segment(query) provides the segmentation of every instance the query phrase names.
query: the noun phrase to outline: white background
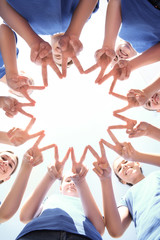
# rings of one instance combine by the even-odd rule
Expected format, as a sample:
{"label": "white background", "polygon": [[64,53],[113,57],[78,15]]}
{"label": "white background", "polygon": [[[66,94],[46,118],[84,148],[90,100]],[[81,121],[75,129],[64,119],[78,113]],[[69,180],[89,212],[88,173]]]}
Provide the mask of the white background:
{"label": "white background", "polygon": [[[112,117],[112,111],[125,105],[126,103],[109,95],[108,92],[112,79],[110,79],[100,86],[96,85],[94,82],[99,71],[99,69],[88,75],[80,75],[76,68],[73,66],[68,69],[67,78],[60,80],[52,70],[48,68],[49,87],[42,91],[34,91],[32,96],[37,102],[35,108],[24,108],[29,112],[33,113],[37,119],[30,133],[45,129],[46,135],[40,146],[44,146],[55,142],[58,146],[61,160],[69,147],[74,146],[76,157],[78,162],[85,146],[89,144],[95,148],[99,154],[99,147],[98,143],[101,138],[111,141],[106,131],[108,125],[124,123]],[[98,12],[92,16],[91,20],[86,24],[81,35],[81,40],[83,44],[83,52],[78,56],[85,70],[95,63],[94,54],[97,49],[101,48],[104,34],[104,28],[106,8],[106,1],[102,1]],[[125,95],[129,89],[133,88],[142,89],[149,83],[151,83],[152,79],[158,71],[159,63],[133,72],[129,80],[117,83],[115,91]],[[41,68],[30,62],[29,58],[30,52],[29,48],[23,40],[19,38],[18,45],[20,52],[18,60],[19,69],[23,70],[31,76],[34,80],[36,85],[42,85]],[[54,160],[54,151],[52,149],[44,152],[44,162],[33,169],[20,209],[23,203],[28,196],[34,189],[45,173],[47,165]],[[116,136],[121,142],[126,141],[130,141],[136,149],[140,151],[158,153],[160,148],[158,142],[146,137],[137,138],[130,140],[125,133],[125,130],[114,130]],[[19,210],[12,219],[5,223],[0,225],[0,240],[13,240],[18,234],[24,226],[19,220]],[[102,203],[101,190],[98,178],[92,170],[92,162],[95,160],[89,152],[84,163],[90,168],[87,178],[88,183],[100,209],[102,210]],[[148,111],[140,107],[128,111],[122,114],[138,121],[147,121],[159,128],[159,113]],[[1,131],[7,131],[13,127],[25,128],[29,122],[29,118],[19,114],[12,119],[6,117],[3,111],[0,111]],[[20,162],[25,151],[32,146],[36,139],[34,139],[17,148],[0,144],[1,150],[12,150],[19,156]],[[117,203],[129,187],[120,184],[113,174],[113,184]],[[15,179],[18,170],[7,183],[1,184],[0,200],[3,201]],[[132,223],[123,236],[118,239],[129,240],[135,240],[136,238],[134,227]],[[118,156],[111,150],[106,148],[106,153],[111,166],[113,161]],[[143,164],[144,175],[146,175],[153,171],[158,169],[158,167]],[[8,87],[1,83],[0,94],[5,96],[9,95],[8,91]],[[49,192],[49,194],[59,191],[59,183],[56,183]],[[106,231],[102,239],[112,239]],[[24,102],[25,100],[18,97],[19,101]],[[66,169],[70,167],[70,163],[67,163]]]}

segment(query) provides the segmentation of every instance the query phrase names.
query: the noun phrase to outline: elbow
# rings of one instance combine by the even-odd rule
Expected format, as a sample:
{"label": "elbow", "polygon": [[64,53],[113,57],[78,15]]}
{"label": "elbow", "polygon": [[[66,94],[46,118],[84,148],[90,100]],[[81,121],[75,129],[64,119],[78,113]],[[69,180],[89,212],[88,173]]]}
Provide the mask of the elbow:
{"label": "elbow", "polygon": [[103,225],[104,226],[99,226],[97,229],[97,230],[100,234],[102,236],[103,235],[105,230],[105,226]]}
{"label": "elbow", "polygon": [[7,221],[12,217],[14,217],[12,216],[16,213],[15,212],[13,213],[5,213],[0,215],[0,223],[3,223]]}
{"label": "elbow", "polygon": [[111,237],[116,238],[118,238],[122,236],[123,234],[123,232],[122,231],[118,231],[118,229],[113,229],[109,228],[111,229],[107,228],[108,232],[109,233]]}
{"label": "elbow", "polygon": [[26,224],[32,219],[30,219],[25,215],[27,214],[21,213],[20,214],[19,218],[22,223]]}

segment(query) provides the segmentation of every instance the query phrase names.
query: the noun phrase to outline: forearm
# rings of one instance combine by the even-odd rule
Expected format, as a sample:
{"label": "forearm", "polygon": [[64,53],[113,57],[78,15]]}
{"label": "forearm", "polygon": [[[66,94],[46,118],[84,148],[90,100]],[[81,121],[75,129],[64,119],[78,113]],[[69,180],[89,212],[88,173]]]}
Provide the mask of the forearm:
{"label": "forearm", "polygon": [[33,219],[33,218],[40,206],[45,196],[52,185],[55,181],[56,180],[55,178],[51,178],[48,173],[47,173],[42,180],[35,190],[31,196],[27,201],[22,208],[22,209],[20,213],[20,220],[25,223],[28,222]]}
{"label": "forearm", "polygon": [[76,185],[81,199],[85,214],[86,217],[90,220],[97,230],[101,235],[104,233],[104,223],[103,218],[92,195],[89,188],[87,183],[85,179],[84,181],[83,181],[77,185]]}
{"label": "forearm", "polygon": [[115,49],[115,44],[119,30],[122,21],[121,14],[121,1],[119,0],[110,0],[107,7],[106,17],[105,28],[105,35],[103,43],[103,47],[109,47],[111,49]]}
{"label": "forearm", "polygon": [[143,90],[143,91],[148,97],[149,98],[153,96],[155,92],[156,93],[159,89],[160,91],[160,77],[156,78],[156,80],[154,82],[144,89]]}
{"label": "forearm", "polygon": [[31,166],[24,166],[22,162],[22,165],[20,169],[17,177],[11,189],[6,198],[1,206],[0,211],[0,221],[1,223],[6,221],[12,217],[15,214],[19,207],[25,190],[27,185],[28,180],[31,172],[32,168]]}
{"label": "forearm", "polygon": [[13,76],[18,74],[17,62],[16,55],[16,42],[15,37],[13,32],[7,25],[3,24],[1,25],[0,26],[0,51],[2,55],[3,60],[5,65],[6,75],[8,77]]}
{"label": "forearm", "polygon": [[160,129],[150,124],[148,124],[148,127],[146,136],[150,137],[158,141],[160,141]]}
{"label": "forearm", "polygon": [[149,154],[145,153],[137,152],[137,154],[136,158],[133,159],[133,161],[136,161],[140,162],[154,165],[159,166],[160,166],[160,154]]}
{"label": "forearm", "polygon": [[10,141],[6,132],[0,131],[0,143],[5,144],[12,145],[12,143]]}
{"label": "forearm", "polygon": [[155,45],[144,52],[140,55],[136,57],[132,60],[131,61],[130,60],[131,68],[132,71],[138,68],[154,63],[160,61],[160,43],[159,43]]}
{"label": "forearm", "polygon": [[78,39],[80,35],[84,25],[88,19],[95,7],[98,1],[96,0],[90,0],[88,1],[84,0],[80,0],[78,5],[73,14],[71,22],[66,32],[67,35],[74,35],[78,37]]}
{"label": "forearm", "polygon": [[0,3],[0,15],[8,25],[18,33],[27,43],[30,47],[38,38],[39,40],[39,37],[33,30],[30,26],[28,22],[8,4],[6,0],[1,0]]}
{"label": "forearm", "polygon": [[103,205],[104,213],[105,225],[109,233],[112,237],[120,237],[124,232],[128,226],[130,222],[129,220],[128,223],[123,225],[117,208],[113,190],[111,177],[106,179],[105,180],[101,180],[102,191],[103,199]]}

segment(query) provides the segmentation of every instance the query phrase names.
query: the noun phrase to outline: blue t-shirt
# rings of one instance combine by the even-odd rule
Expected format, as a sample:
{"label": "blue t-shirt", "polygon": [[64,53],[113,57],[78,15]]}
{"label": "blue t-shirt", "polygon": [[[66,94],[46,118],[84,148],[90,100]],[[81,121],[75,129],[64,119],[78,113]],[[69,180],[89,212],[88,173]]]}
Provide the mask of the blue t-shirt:
{"label": "blue t-shirt", "polygon": [[[73,13],[79,2],[79,0],[26,0],[7,0],[10,5],[27,20],[32,28],[37,34],[46,35],[52,35],[59,32],[65,32],[67,29],[70,23]],[[98,10],[99,4],[99,3],[98,3],[94,11]]]}
{"label": "blue t-shirt", "polygon": [[102,240],[101,236],[98,231],[97,231],[93,225],[85,215],[83,209],[80,199],[76,197],[72,197],[63,195],[54,195],[50,197],[44,202],[43,209],[40,215],[27,224],[21,232],[16,239],[17,240],[21,237],[30,232],[40,230],[56,230],[69,232],[71,233],[83,235],[93,240]]}
{"label": "blue t-shirt", "polygon": [[160,171],[156,171],[148,176],[144,179],[129,189],[122,200],[120,205],[118,206],[125,206],[128,208],[135,225],[138,240],[160,240]]}
{"label": "blue t-shirt", "polygon": [[[0,51],[0,78],[2,78],[6,73],[3,59]],[[16,54],[18,57],[19,50],[17,47],[16,52],[17,50]],[[17,37],[15,33],[14,33],[16,40],[16,45],[17,43]]]}
{"label": "blue t-shirt", "polygon": [[122,25],[119,34],[119,36],[123,39],[131,43],[135,50],[140,53],[148,49],[153,46],[159,42],[160,42],[160,29],[159,25],[160,21],[160,11],[153,6],[148,0],[121,0]]}

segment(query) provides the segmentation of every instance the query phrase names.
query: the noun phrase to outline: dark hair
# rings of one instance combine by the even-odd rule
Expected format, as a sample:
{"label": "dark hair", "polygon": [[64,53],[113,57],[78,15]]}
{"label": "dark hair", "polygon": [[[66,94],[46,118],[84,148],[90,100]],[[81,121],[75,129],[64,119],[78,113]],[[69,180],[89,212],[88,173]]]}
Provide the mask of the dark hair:
{"label": "dark hair", "polygon": [[[19,161],[18,157],[16,156],[17,163],[14,169],[10,175],[10,176],[16,171]],[[10,151],[4,151],[6,152],[10,152],[8,153],[14,154],[14,152]],[[5,180],[0,180],[0,184],[2,184],[4,181]]]}
{"label": "dark hair", "polygon": [[[120,183],[121,182],[122,184],[122,179],[114,172]],[[134,185],[130,183],[126,183],[126,185],[132,186]],[[140,168],[142,175],[143,173],[143,171],[141,167]]]}
{"label": "dark hair", "polygon": [[[68,69],[73,63],[73,61],[71,59],[67,64]],[[62,64],[56,63],[56,65],[60,66],[61,68],[62,66]]]}

